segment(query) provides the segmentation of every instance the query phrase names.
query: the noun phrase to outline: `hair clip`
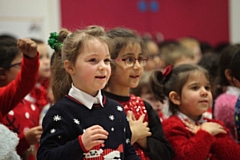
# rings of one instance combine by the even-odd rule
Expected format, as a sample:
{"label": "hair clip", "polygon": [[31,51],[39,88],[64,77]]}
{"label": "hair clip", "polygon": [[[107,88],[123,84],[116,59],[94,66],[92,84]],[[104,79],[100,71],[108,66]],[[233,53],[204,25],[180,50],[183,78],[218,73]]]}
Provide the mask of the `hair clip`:
{"label": "hair clip", "polygon": [[164,77],[166,77],[171,73],[173,66],[172,65],[168,64],[164,69],[162,73],[163,78]]}
{"label": "hair clip", "polygon": [[56,51],[60,51],[58,50],[61,49],[62,45],[63,44],[59,42],[58,39],[59,36],[57,32],[54,32],[50,33],[50,38],[49,36],[48,42],[49,46]]}

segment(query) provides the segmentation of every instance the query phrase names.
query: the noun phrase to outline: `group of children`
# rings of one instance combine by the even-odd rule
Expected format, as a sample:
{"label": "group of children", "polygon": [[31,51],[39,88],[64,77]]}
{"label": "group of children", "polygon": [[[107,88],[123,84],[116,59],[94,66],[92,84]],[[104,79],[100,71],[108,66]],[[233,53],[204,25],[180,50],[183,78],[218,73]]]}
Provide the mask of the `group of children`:
{"label": "group of children", "polygon": [[[16,74],[11,80],[6,81],[1,89],[1,122],[20,135],[23,134],[24,139],[18,143],[17,151],[23,158],[32,153],[38,157],[32,157],[39,160],[52,160],[81,159],[98,160],[102,159],[157,160],[165,160],[172,159],[181,160],[202,159],[220,160],[230,159],[237,160],[240,156],[240,147],[230,135],[229,127],[221,121],[204,117],[203,114],[211,108],[214,100],[212,94],[209,72],[199,65],[186,62],[186,57],[194,59],[194,54],[175,44],[167,44],[164,55],[166,59],[161,71],[160,67],[152,67],[148,60],[154,60],[159,62],[157,50],[150,51],[145,40],[132,30],[124,28],[114,28],[107,31],[101,26],[88,26],[87,28],[71,32],[64,28],[58,33],[52,33],[49,42],[50,46],[55,50],[52,60],[51,71],[51,87],[54,97],[54,103],[48,110],[42,121],[42,125],[38,126],[39,122],[34,120],[35,116],[32,112],[41,110],[47,103],[42,97],[46,97],[49,84],[50,70],[50,62],[44,62],[42,58],[49,58],[48,53],[36,48],[36,42],[29,40],[19,40],[20,51],[24,54],[23,59],[15,55],[6,66],[0,66],[5,76],[10,68],[20,71],[15,79]],[[240,80],[236,70],[237,58],[233,58],[223,71],[229,76],[228,83],[221,87],[226,95],[232,87],[240,88]],[[155,108],[156,104],[144,98],[139,92],[133,89],[138,87],[145,68],[151,68],[155,69],[147,77],[144,83],[150,83],[140,89],[151,95],[155,102],[159,102],[160,106]],[[175,54],[175,52],[183,52],[182,56],[177,59],[185,61],[175,61],[167,56],[170,51]],[[24,96],[28,94],[29,111],[25,111],[20,107],[20,103],[25,103]],[[28,126],[23,127],[15,122],[21,122],[24,117],[32,121]],[[168,105],[171,114],[166,117],[162,115],[163,105]],[[38,75],[38,54],[40,58],[40,68],[43,72],[41,79]],[[2,101],[6,98],[13,99],[12,104]],[[19,115],[22,119],[16,120],[15,113],[26,115]],[[9,94],[12,89],[17,89],[15,95]],[[216,107],[216,117],[222,112]],[[19,94],[22,89],[23,85],[26,92]],[[40,146],[36,145],[41,135]],[[35,91],[31,91],[35,84]],[[14,98],[17,93],[19,99]],[[27,68],[28,63],[33,64]],[[21,70],[17,67],[21,64]],[[28,77],[32,78],[31,83]],[[219,104],[217,99],[215,104]],[[31,145],[30,149],[25,150]],[[2,74],[0,78],[4,78]]]}
{"label": "group of children", "polygon": [[[8,127],[13,131],[18,134],[19,138],[14,136],[17,136],[11,133],[6,127],[4,128],[1,127],[1,135],[5,135],[5,137],[1,137],[1,152],[0,156],[4,159],[19,159],[21,158],[17,155],[22,153],[26,146],[36,143],[35,138],[31,137],[31,133],[29,136],[29,131],[23,132],[24,128],[22,126],[27,118],[30,118],[30,114],[25,111],[25,120],[23,116],[19,119],[12,118],[8,118],[7,116],[16,114],[12,110],[17,110],[23,114],[22,110],[29,109],[30,105],[23,107],[25,101],[23,101],[24,97],[31,91],[34,86],[38,76],[39,60],[39,54],[37,51],[37,45],[32,40],[28,39],[19,39],[18,41],[13,38],[4,36],[0,38],[0,51],[1,55],[0,58],[1,63],[0,70],[1,74],[0,79],[1,77],[0,98],[1,109],[0,116],[0,123]],[[25,126],[33,127],[34,123],[29,121]],[[19,125],[19,120],[25,121]],[[17,148],[23,143],[25,143],[21,148]],[[3,139],[9,141],[6,143],[4,143]],[[14,151],[16,146],[18,154]],[[40,133],[38,139],[38,141],[40,137]]]}
{"label": "group of children", "polygon": [[[2,35],[0,38],[0,47],[1,55],[0,59],[1,63],[0,69],[1,73],[0,83],[1,95],[0,102],[1,100],[1,123],[19,136],[15,139],[19,141],[16,145],[16,150],[18,154],[22,159],[27,160],[36,160],[37,147],[39,143],[42,132],[42,128],[39,122],[40,108],[36,102],[39,98],[38,88],[42,87],[42,83],[39,81],[44,80],[49,81],[50,75],[50,64],[46,61],[42,60],[45,55],[49,56],[49,52],[46,44],[42,43],[38,45],[38,40],[28,39],[20,39],[18,40],[8,35]],[[38,92],[36,96],[32,96],[32,100],[36,100],[33,102],[27,100],[27,95],[32,95],[33,92]],[[0,156],[5,158],[10,159],[11,154],[8,154],[8,152],[4,152],[4,155],[0,154]],[[49,66],[48,69],[49,74],[45,74],[45,69],[44,71],[45,66]],[[47,93],[46,90],[41,90],[41,94]],[[10,148],[12,153],[14,148]],[[44,96],[42,99],[46,99]]]}

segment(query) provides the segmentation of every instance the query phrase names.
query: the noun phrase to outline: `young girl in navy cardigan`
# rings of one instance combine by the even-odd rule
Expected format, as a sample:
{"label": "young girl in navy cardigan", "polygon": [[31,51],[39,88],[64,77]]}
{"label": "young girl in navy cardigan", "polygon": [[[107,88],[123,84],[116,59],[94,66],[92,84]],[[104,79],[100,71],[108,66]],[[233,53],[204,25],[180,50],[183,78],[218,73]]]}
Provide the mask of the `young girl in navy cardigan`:
{"label": "young girl in navy cardigan", "polygon": [[[48,111],[43,120],[43,131],[37,156],[39,160],[88,160],[118,159],[127,160],[139,160],[131,143],[131,133],[128,121],[121,105],[115,101],[109,99],[101,94],[101,89],[106,85],[111,73],[109,48],[108,45],[109,41],[105,34],[104,29],[98,26],[90,26],[86,29],[78,30],[72,33],[66,30],[62,30],[58,36],[51,35],[58,39],[52,39],[55,45],[61,48],[60,55],[55,55],[53,67],[53,82],[52,84],[55,103]],[[58,43],[59,39],[64,39],[63,44]]]}
{"label": "young girl in navy cardigan", "polygon": [[155,71],[151,78],[152,89],[161,101],[165,95],[169,97],[169,107],[172,114],[167,120],[163,121],[163,127],[166,137],[170,142],[175,151],[175,160],[203,160],[207,159],[212,160],[224,160],[228,159],[235,160],[239,159],[240,155],[240,146],[230,137],[228,129],[220,121],[203,118],[202,114],[212,105],[212,99],[211,88],[209,80],[208,72],[200,66],[191,64],[183,64],[173,68],[169,65],[163,72],[159,71]]}

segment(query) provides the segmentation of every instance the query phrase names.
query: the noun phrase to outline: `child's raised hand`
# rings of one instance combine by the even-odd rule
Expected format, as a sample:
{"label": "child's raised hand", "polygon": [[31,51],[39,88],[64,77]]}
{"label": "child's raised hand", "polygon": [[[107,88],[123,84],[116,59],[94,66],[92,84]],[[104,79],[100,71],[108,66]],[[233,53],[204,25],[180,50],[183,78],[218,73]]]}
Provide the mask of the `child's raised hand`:
{"label": "child's raised hand", "polygon": [[145,115],[144,114],[140,116],[141,117],[137,120],[136,121],[135,117],[131,111],[129,111],[127,115],[129,122],[130,127],[132,132],[132,137],[131,144],[135,143],[138,139],[147,138],[145,137],[151,136],[151,133],[147,122],[143,122],[143,121],[145,117]]}
{"label": "child's raised hand", "polygon": [[211,122],[206,122],[201,125],[201,129],[206,131],[210,133],[210,134],[214,136],[221,133],[225,134],[227,133],[223,126],[217,123]]}
{"label": "child's raised hand", "polygon": [[39,126],[31,128],[24,132],[25,137],[28,143],[31,145],[39,143],[42,132],[42,126]]}
{"label": "child's raised hand", "polygon": [[17,43],[18,47],[24,55],[29,56],[27,57],[33,58],[37,56],[37,44],[33,41],[30,39],[24,38],[26,39],[19,39]]}
{"label": "child's raised hand", "polygon": [[98,125],[93,125],[95,126],[92,126],[86,129],[82,136],[82,142],[86,150],[90,150],[92,148],[97,145],[104,144],[104,140],[108,138],[108,132],[102,128],[102,127]]}

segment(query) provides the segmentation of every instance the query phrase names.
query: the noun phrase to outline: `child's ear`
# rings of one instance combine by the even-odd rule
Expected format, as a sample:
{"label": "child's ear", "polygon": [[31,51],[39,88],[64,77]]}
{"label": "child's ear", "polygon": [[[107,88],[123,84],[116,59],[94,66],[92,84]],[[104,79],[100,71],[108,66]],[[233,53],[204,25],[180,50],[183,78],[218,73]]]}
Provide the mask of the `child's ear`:
{"label": "child's ear", "polygon": [[176,105],[180,105],[181,104],[179,95],[174,91],[171,91],[169,94],[169,99]]}
{"label": "child's ear", "polygon": [[232,77],[230,69],[225,69],[224,73],[226,78],[230,83],[232,79]]}
{"label": "child's ear", "polygon": [[5,80],[6,79],[6,75],[4,69],[2,68],[0,68],[0,80]]}
{"label": "child's ear", "polygon": [[65,60],[64,63],[64,67],[67,72],[71,75],[72,75],[76,72],[75,71],[72,66],[72,62],[71,64],[68,60]]}

